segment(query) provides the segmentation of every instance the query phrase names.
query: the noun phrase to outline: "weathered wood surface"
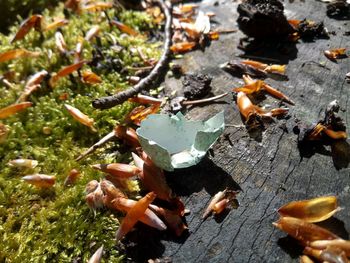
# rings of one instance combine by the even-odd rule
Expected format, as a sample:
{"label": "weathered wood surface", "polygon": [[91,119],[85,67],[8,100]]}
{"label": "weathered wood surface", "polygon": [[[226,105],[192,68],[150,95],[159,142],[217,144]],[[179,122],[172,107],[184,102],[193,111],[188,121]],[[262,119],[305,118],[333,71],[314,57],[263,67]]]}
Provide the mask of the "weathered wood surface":
{"label": "weathered wood surface", "polygon": [[[191,213],[186,218],[190,234],[177,239],[170,233],[161,233],[144,228],[130,234],[130,239],[136,242],[126,250],[130,261],[142,262],[158,258],[175,262],[297,262],[302,248],[285,234],[272,226],[272,222],[278,219],[276,209],[282,205],[293,200],[310,198],[322,195],[337,195],[343,209],[332,218],[324,223],[340,236],[349,239],[350,223],[350,168],[337,170],[329,153],[317,153],[309,158],[301,159],[297,146],[297,137],[292,130],[295,118],[311,122],[318,120],[327,104],[337,98],[345,111],[340,114],[350,126],[350,84],[345,83],[344,76],[350,69],[350,59],[344,59],[334,63],[327,60],[322,51],[331,47],[350,47],[350,37],[342,34],[350,29],[350,22],[326,18],[326,4],[311,0],[303,2],[285,3],[288,18],[295,19],[306,18],[317,21],[324,21],[327,28],[337,33],[328,40],[319,40],[307,43],[299,42],[295,48],[296,53],[287,58],[289,81],[266,80],[271,84],[281,90],[296,102],[296,107],[290,107],[291,119],[277,121],[267,125],[260,142],[249,137],[245,128],[227,127],[224,134],[215,145],[207,158],[195,167],[168,174],[168,180],[176,193],[182,197]],[[181,63],[187,72],[203,72],[211,74],[214,78],[212,85],[214,94],[225,92],[242,82],[219,69],[219,65],[243,53],[236,48],[242,34],[239,32],[223,36],[204,51],[196,51],[186,54],[183,59],[175,62]],[[238,208],[217,219],[211,217],[203,221],[201,216],[211,197],[227,186],[243,189],[238,198],[240,204]],[[227,97],[222,103],[192,108],[187,112],[187,116],[196,119],[205,119],[221,110],[225,110],[227,124],[240,125],[242,121],[236,106],[232,99]],[[201,2],[201,9],[215,12],[219,28],[226,29],[236,28],[237,3],[232,1],[209,1]],[[181,89],[181,80],[167,78],[165,85],[167,89]],[[274,105],[279,104],[273,98],[267,97],[263,103]],[[313,63],[304,63],[308,61],[325,62],[325,68]]]}

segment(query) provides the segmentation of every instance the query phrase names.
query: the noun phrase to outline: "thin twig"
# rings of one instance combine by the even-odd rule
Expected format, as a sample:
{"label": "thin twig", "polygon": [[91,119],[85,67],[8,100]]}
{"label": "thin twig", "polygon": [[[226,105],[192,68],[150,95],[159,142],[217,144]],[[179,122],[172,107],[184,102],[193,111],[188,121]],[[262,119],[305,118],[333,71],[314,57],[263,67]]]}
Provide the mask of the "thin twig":
{"label": "thin twig", "polygon": [[159,4],[164,14],[166,19],[165,26],[165,35],[164,50],[162,55],[158,62],[148,76],[143,79],[136,85],[124,91],[114,95],[100,98],[96,99],[92,102],[93,107],[100,109],[108,109],[124,102],[129,98],[134,96],[139,93],[143,90],[151,88],[153,83],[167,66],[171,53],[170,49],[172,36],[172,24],[171,3],[165,3],[164,0],[153,0]]}
{"label": "thin twig", "polygon": [[78,157],[77,156],[76,161],[79,161],[95,151],[100,147],[110,141],[115,138],[115,133],[116,132],[112,131],[92,146]]}
{"label": "thin twig", "polygon": [[225,97],[225,96],[229,94],[227,93],[222,93],[224,94],[217,95],[217,96],[204,99],[198,100],[188,101],[184,101],[180,104],[185,105],[193,105],[205,103],[217,100],[218,99]]}

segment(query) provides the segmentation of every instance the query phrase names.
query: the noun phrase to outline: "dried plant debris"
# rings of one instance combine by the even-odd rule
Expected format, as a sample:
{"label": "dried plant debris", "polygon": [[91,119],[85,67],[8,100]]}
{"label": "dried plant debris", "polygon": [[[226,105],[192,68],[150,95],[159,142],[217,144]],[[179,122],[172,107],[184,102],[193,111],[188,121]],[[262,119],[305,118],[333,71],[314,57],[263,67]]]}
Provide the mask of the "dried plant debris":
{"label": "dried plant debris", "polygon": [[[318,222],[326,220],[337,211],[339,211],[337,204],[337,199],[334,195],[327,197],[321,197],[307,200],[292,202],[279,209],[281,217],[277,222],[273,223],[274,226],[285,232],[299,242],[304,247],[303,254],[300,259],[300,262],[324,262],[345,263],[349,262],[348,258],[350,255],[350,241],[341,238],[327,229],[310,222]],[[282,214],[280,210],[284,210]],[[288,214],[292,211],[292,215]]]}
{"label": "dried plant debris", "polygon": [[202,216],[203,221],[204,220],[212,214],[218,215],[224,212],[232,203],[235,200],[238,193],[237,191],[233,191],[226,188],[225,190],[221,191],[214,195],[204,213]]}
{"label": "dried plant debris", "polygon": [[294,28],[288,23],[287,19],[284,14],[284,8],[282,3],[278,0],[248,0],[238,5],[238,9],[239,17],[237,21],[240,29],[245,34],[249,37],[260,39],[279,38],[283,38],[294,32]]}
{"label": "dried plant debris", "polygon": [[325,50],[324,52],[324,55],[330,60],[334,62],[336,62],[336,59],[340,59],[345,58],[347,57],[346,50],[346,48],[338,48],[336,49]]}
{"label": "dried plant debris", "polygon": [[278,213],[283,217],[291,217],[298,218],[311,223],[324,221],[334,215],[341,208],[339,208],[336,196],[323,196],[321,197],[315,198],[307,200],[295,201],[289,203],[285,205],[278,209]]}
{"label": "dried plant debris", "polygon": [[264,91],[274,97],[281,100],[286,102],[292,105],[295,105],[295,103],[280,91],[274,88],[268,84],[261,80],[254,80],[248,76],[247,75],[243,75],[243,79],[245,84],[243,87],[235,88],[232,90],[239,93],[241,91],[247,94],[251,94],[256,93],[262,91]]}
{"label": "dried plant debris", "polygon": [[267,64],[257,61],[253,60],[244,60],[240,61],[234,60],[220,65],[220,67],[231,74],[235,76],[241,77],[244,75],[248,75],[255,78],[265,78],[269,76],[270,75],[276,75],[276,74],[283,77],[287,77],[285,75],[286,65],[270,64],[271,65]]}
{"label": "dried plant debris", "polygon": [[286,115],[288,112],[288,108],[277,108],[269,110],[266,110],[258,106],[253,104],[253,103],[247,95],[246,93],[240,91],[237,95],[237,105],[246,126],[249,131],[259,128],[263,127],[263,118],[267,118],[270,119],[273,117]]}
{"label": "dried plant debris", "polygon": [[[330,155],[332,156],[334,165],[337,169],[346,168],[350,161],[350,147],[346,140],[347,138],[346,127],[342,119],[338,114],[340,107],[336,100],[330,103],[325,111],[325,117],[316,123],[311,124],[307,124],[299,122],[298,125],[294,127],[294,132],[298,134],[298,146],[301,157],[310,157],[317,152],[323,154]],[[331,153],[324,146],[331,145]]]}
{"label": "dried plant debris", "polygon": [[330,2],[332,3],[327,4],[327,14],[329,17],[341,19],[346,19],[350,17],[350,5],[349,1],[343,0],[338,0],[334,1]]}
{"label": "dried plant debris", "polygon": [[197,5],[189,4],[176,6],[173,11],[174,16],[173,23],[174,33],[172,38],[173,44],[170,49],[175,53],[183,53],[191,50],[199,46],[199,47],[203,48],[212,40],[218,40],[220,32],[211,29],[211,23],[210,19],[213,15],[210,13],[205,13],[199,9],[196,19],[192,18],[196,13]]}
{"label": "dried plant debris", "polygon": [[221,65],[219,66],[223,69],[233,75],[238,77],[242,77],[244,75],[248,75],[255,78],[266,78],[268,73],[260,69],[254,67],[250,65],[241,63],[242,62],[237,60],[233,60],[228,62]]}
{"label": "dried plant debris", "polygon": [[323,22],[317,22],[305,19],[303,20],[288,20],[291,25],[292,25],[296,32],[296,37],[300,38],[304,40],[312,40],[316,39],[321,38],[329,39],[329,36],[328,31],[324,26]]}
{"label": "dried plant debris", "polygon": [[186,99],[190,100],[202,98],[209,94],[211,90],[211,86],[210,85],[212,81],[212,77],[206,74],[187,74],[182,82],[184,89],[184,95]]}
{"label": "dried plant debris", "polygon": [[327,107],[325,111],[325,117],[321,120],[315,124],[309,125],[306,129],[305,126],[307,125],[302,125],[297,126],[299,131],[299,135],[298,140],[299,142],[299,146],[301,146],[305,143],[318,141],[325,142],[335,140],[339,140],[339,139],[343,140],[347,138],[346,127],[344,122],[340,116],[339,118],[338,114],[340,107],[337,100],[333,100]]}

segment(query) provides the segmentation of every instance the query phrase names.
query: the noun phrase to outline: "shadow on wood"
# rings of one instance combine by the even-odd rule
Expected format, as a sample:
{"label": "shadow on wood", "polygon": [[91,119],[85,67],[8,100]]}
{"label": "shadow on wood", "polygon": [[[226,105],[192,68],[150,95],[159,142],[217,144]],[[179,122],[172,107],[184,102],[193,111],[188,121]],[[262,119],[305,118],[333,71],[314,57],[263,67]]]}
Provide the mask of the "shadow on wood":
{"label": "shadow on wood", "polygon": [[188,196],[196,192],[200,192],[203,188],[212,196],[226,188],[237,191],[242,191],[241,187],[233,180],[231,175],[213,163],[213,161],[206,156],[198,165],[183,169],[178,169],[173,172],[166,173],[167,180],[170,186],[177,195],[182,196]]}

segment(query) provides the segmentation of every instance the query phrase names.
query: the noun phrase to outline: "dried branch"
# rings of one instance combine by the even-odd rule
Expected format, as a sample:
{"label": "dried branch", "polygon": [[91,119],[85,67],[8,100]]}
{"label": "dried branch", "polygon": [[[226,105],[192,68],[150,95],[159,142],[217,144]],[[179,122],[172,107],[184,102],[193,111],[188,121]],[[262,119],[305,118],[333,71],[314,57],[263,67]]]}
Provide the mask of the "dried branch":
{"label": "dried branch", "polygon": [[100,98],[96,99],[92,102],[93,107],[100,109],[107,109],[115,106],[124,102],[129,98],[134,96],[142,91],[151,87],[153,83],[164,70],[167,66],[171,53],[170,49],[172,36],[172,23],[171,4],[162,0],[153,0],[159,4],[164,14],[166,19],[164,31],[165,31],[165,35],[164,50],[162,55],[158,62],[148,76],[143,79],[136,85],[124,91],[114,95]]}

